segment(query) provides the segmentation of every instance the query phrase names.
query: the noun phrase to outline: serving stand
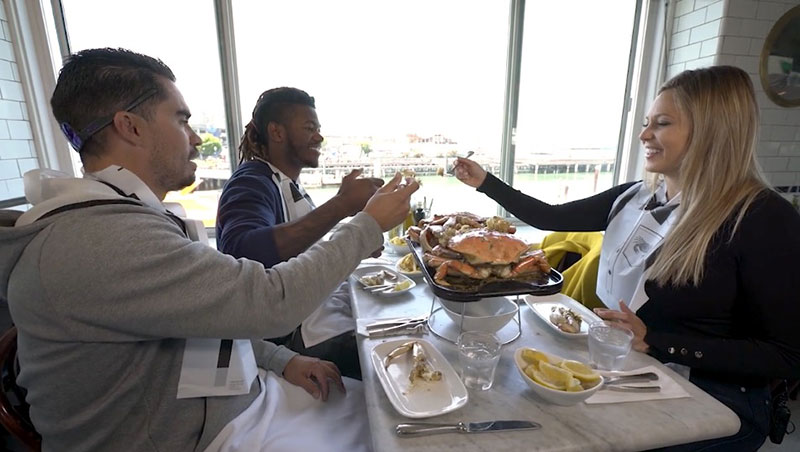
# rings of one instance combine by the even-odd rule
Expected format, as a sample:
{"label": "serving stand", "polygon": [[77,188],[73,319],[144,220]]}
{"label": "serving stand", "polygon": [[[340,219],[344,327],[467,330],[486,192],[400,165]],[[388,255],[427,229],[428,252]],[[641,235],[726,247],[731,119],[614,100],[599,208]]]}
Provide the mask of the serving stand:
{"label": "serving stand", "polygon": [[[432,268],[425,265],[422,258],[423,252],[421,245],[407,238],[407,243],[412,254],[426,281],[433,291],[434,296],[431,303],[431,308],[427,323],[429,328],[435,335],[452,343],[456,343],[458,337],[463,330],[465,303],[480,302],[483,298],[516,296],[514,300],[518,307],[514,322],[508,322],[505,326],[495,333],[504,345],[517,339],[521,334],[520,296],[528,294],[535,295],[548,295],[560,292],[563,282],[563,276],[553,268],[544,281],[530,282],[514,280],[492,282],[483,286],[476,290],[466,291],[452,289],[436,283],[433,276],[435,272]],[[438,299],[460,302],[462,307],[460,315],[461,320],[458,325],[449,317],[440,303],[436,306]],[[516,329],[512,326],[516,322]]]}
{"label": "serving stand", "polygon": [[[466,303],[461,303],[460,322],[456,323],[452,318],[447,315],[441,303],[437,303],[439,297],[435,295],[432,299],[431,308],[427,323],[429,330],[435,335],[456,345],[458,338],[463,331],[464,314],[466,307]],[[513,300],[517,305],[517,311],[515,316],[504,326],[494,333],[498,338],[501,344],[505,345],[519,338],[521,334],[521,317],[519,305],[520,301],[519,295]],[[480,301],[475,301],[475,303],[480,303]],[[516,327],[512,326],[516,323]]]}

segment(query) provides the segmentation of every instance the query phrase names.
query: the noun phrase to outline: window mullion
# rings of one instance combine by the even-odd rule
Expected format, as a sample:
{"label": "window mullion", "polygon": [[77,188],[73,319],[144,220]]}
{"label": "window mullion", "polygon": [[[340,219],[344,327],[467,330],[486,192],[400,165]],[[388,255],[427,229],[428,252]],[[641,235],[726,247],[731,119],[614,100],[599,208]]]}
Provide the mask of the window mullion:
{"label": "window mullion", "polygon": [[222,74],[223,93],[227,132],[229,156],[231,171],[235,170],[238,164],[238,146],[243,128],[241,114],[239,90],[232,5],[232,0],[214,0],[215,12],[219,49],[220,65]]}
{"label": "window mullion", "polygon": [[[515,153],[515,139],[519,100],[521,63],[525,0],[510,0],[509,29],[509,37],[506,70],[506,85],[505,90],[503,131],[501,149],[500,178],[511,186],[513,182]],[[497,210],[497,215],[505,217],[507,213],[504,208],[498,205]]]}

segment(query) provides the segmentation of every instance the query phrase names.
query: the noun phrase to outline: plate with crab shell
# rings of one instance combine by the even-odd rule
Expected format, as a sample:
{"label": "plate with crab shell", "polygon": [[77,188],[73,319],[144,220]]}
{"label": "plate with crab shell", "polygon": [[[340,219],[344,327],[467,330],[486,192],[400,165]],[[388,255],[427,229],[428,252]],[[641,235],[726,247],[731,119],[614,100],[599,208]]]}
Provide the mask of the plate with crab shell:
{"label": "plate with crab shell", "polygon": [[[588,328],[591,323],[602,320],[587,307],[576,300],[564,294],[558,293],[544,296],[535,296],[529,295],[524,297],[525,302],[535,314],[557,334],[564,337],[575,338],[586,338],[588,335]],[[580,327],[579,331],[574,333],[563,330],[550,320],[551,315],[560,308],[568,309],[581,317]]]}
{"label": "plate with crab shell", "polygon": [[[454,411],[464,406],[468,401],[468,392],[456,371],[434,345],[423,339],[410,340],[406,338],[384,342],[375,346],[370,354],[370,359],[380,382],[391,404],[401,415],[411,418],[424,418],[436,416]],[[384,363],[385,358],[396,349],[412,342],[417,342],[422,348],[427,359],[433,370],[441,372],[441,379],[434,381],[416,380],[413,384],[409,377],[414,364],[410,346],[408,352],[400,355],[390,361],[388,367]]]}
{"label": "plate with crab shell", "polygon": [[553,268],[547,275],[543,273],[534,275],[531,279],[526,280],[520,279],[512,279],[485,281],[475,284],[473,279],[470,284],[445,286],[438,283],[434,280],[435,268],[424,265],[422,257],[424,253],[421,245],[407,238],[408,244],[412,254],[426,281],[431,287],[434,294],[439,297],[447,300],[463,302],[472,302],[491,297],[521,295],[529,294],[538,295],[548,295],[558,293],[563,285],[563,276]]}
{"label": "plate with crab shell", "polygon": [[360,286],[365,287],[380,284],[395,284],[395,288],[388,288],[387,290],[372,292],[376,295],[383,297],[392,297],[407,293],[416,286],[416,283],[410,278],[387,266],[375,265],[370,266],[364,266],[356,269],[351,275]]}

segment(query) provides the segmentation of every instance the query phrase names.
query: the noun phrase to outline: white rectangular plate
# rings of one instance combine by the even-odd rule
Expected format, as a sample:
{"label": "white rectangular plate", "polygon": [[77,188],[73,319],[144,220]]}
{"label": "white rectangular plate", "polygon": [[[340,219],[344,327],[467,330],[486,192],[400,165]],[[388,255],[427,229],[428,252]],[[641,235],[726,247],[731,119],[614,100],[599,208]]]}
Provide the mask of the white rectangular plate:
{"label": "white rectangular plate", "polygon": [[365,275],[385,271],[395,276],[397,279],[387,282],[398,283],[405,281],[410,281],[410,285],[405,289],[397,291],[393,291],[385,292],[386,291],[375,292],[376,295],[384,297],[390,297],[399,295],[407,292],[414,288],[417,284],[412,279],[400,273],[395,269],[389,267],[387,266],[376,265],[372,266],[365,266],[358,268],[351,274],[355,280],[362,288],[366,285],[361,281],[361,277]]}
{"label": "white rectangular plate", "polygon": [[411,353],[394,359],[388,368],[384,368],[383,361],[384,357],[397,347],[414,339],[406,338],[382,343],[374,347],[371,353],[371,360],[379,379],[390,402],[399,413],[410,418],[424,418],[440,415],[459,409],[468,402],[468,393],[458,374],[444,357],[430,342],[420,339],[415,340],[422,345],[433,368],[442,372],[442,380],[434,382],[417,382],[412,388],[408,377],[412,366],[412,360]]}
{"label": "white rectangular plate", "polygon": [[[537,296],[528,295],[524,297],[525,302],[537,316],[538,316],[553,330],[560,335],[566,337],[587,337],[589,324],[595,321],[599,321],[601,319],[589,309],[577,301],[566,295],[559,293],[551,295]],[[570,333],[563,331],[551,322],[549,318],[553,307],[559,307],[562,306],[568,308],[582,317],[581,329],[579,333]]]}

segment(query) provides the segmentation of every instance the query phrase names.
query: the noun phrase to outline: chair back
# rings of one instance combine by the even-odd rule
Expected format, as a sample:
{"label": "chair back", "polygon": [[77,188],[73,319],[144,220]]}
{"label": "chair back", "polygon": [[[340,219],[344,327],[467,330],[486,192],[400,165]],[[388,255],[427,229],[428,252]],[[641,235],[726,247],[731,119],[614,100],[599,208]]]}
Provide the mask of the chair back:
{"label": "chair back", "polygon": [[36,431],[29,417],[29,406],[25,400],[26,391],[15,383],[19,370],[18,362],[16,358],[17,346],[17,332],[16,327],[11,327],[0,338],[0,424],[15,438],[32,451],[41,451],[41,437]]}
{"label": "chair back", "polygon": [[0,209],[0,227],[13,227],[15,224],[17,219],[21,216],[23,212],[21,211],[10,209]]}

